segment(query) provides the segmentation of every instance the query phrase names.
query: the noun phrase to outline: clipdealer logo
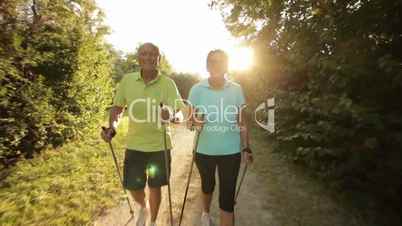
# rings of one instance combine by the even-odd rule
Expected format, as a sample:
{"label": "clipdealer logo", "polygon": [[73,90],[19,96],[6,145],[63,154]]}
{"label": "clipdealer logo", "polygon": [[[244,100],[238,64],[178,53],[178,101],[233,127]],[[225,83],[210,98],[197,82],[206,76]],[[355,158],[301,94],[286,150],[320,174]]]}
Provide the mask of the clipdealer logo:
{"label": "clipdealer logo", "polygon": [[270,98],[258,105],[254,112],[254,119],[257,124],[262,128],[272,133],[276,132],[275,131],[275,98]]}
{"label": "clipdealer logo", "polygon": [[[160,107],[157,101],[151,98],[140,99],[135,100],[128,105],[128,113],[130,120],[139,123],[156,123],[158,128],[161,128]],[[234,105],[225,105],[223,98],[217,105],[205,106],[197,106],[198,110],[206,115],[205,119],[208,122],[213,122],[217,123],[222,122],[227,122],[233,125],[237,123],[237,116],[241,111],[241,109],[247,106],[238,107]],[[254,111],[254,120],[257,124],[257,125],[271,133],[275,133],[275,98],[269,98],[257,106],[257,107]],[[167,108],[171,113],[180,106],[179,102],[184,102],[188,105],[192,105],[189,101],[181,99],[183,100],[175,100],[173,106],[163,105],[163,108]],[[140,116],[134,114],[134,109],[135,107],[145,108],[146,114]],[[225,131],[238,129],[236,126],[229,128],[212,128],[210,129],[224,132]],[[181,113],[181,119],[178,121],[185,122],[189,120],[189,115],[185,118]],[[171,114],[173,118],[177,115]]]}

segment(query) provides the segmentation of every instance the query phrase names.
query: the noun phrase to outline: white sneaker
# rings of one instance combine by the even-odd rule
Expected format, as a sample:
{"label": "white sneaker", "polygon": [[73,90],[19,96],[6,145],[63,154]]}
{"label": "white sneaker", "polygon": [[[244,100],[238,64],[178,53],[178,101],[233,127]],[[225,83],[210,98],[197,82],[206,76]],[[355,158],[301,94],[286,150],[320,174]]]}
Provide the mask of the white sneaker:
{"label": "white sneaker", "polygon": [[147,209],[146,207],[142,207],[138,210],[136,215],[137,215],[135,226],[145,226],[147,215]]}
{"label": "white sneaker", "polygon": [[201,216],[201,226],[212,226],[212,220],[209,213],[203,212]]}

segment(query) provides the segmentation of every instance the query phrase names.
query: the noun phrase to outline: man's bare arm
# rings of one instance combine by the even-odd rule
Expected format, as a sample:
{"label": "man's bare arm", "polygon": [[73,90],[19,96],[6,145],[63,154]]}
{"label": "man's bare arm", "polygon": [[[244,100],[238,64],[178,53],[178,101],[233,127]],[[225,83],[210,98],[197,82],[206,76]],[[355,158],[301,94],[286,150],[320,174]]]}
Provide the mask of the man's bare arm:
{"label": "man's bare arm", "polygon": [[113,106],[110,110],[109,123],[109,127],[107,128],[102,127],[102,129],[101,136],[103,140],[110,143],[113,137],[116,133],[116,129],[120,118],[124,109],[123,107],[115,106]]}
{"label": "man's bare arm", "polygon": [[116,129],[122,114],[124,108],[119,106],[113,106],[110,110],[109,124],[109,128],[111,128]]}

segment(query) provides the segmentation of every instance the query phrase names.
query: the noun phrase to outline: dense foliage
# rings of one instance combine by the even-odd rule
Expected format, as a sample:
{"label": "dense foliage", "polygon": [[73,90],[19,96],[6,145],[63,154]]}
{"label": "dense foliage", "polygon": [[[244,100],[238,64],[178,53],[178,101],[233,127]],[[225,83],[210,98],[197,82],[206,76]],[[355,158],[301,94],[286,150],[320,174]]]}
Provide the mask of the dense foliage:
{"label": "dense foliage", "polygon": [[85,130],[89,129],[94,126],[102,119],[105,106],[110,102],[111,90],[110,76],[111,66],[108,49],[103,42],[103,38],[108,29],[102,25],[103,15],[92,0],[74,1],[57,0],[53,1],[39,0],[34,1],[18,0],[0,1],[0,80],[1,84],[0,93],[1,98],[0,107],[1,120],[0,129],[0,157],[4,164],[24,153],[28,158],[48,144],[61,145],[67,140],[85,134]]}
{"label": "dense foliage", "polygon": [[256,51],[256,69],[246,77],[239,77],[252,101],[256,104],[271,96],[275,96],[277,105],[276,112],[276,150],[314,170],[317,174],[339,186],[351,188],[379,196],[390,203],[400,205],[402,190],[402,94],[402,1],[338,0],[293,0],[283,1],[277,0],[261,1],[239,0],[213,0],[210,5],[221,10],[227,26],[234,35],[244,38]]}
{"label": "dense foliage", "polygon": [[200,81],[200,77],[198,75],[186,73],[172,73],[170,76],[175,82],[177,86],[182,98],[187,100],[191,87],[199,81]]}

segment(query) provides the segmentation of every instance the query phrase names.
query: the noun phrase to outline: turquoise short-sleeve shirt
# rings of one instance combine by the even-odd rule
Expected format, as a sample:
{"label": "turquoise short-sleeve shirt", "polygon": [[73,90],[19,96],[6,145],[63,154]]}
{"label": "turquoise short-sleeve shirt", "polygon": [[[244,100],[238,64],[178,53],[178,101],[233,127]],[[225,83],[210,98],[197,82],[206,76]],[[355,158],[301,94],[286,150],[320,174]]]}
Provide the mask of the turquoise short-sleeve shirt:
{"label": "turquoise short-sleeve shirt", "polygon": [[239,112],[242,106],[245,105],[245,98],[241,86],[233,81],[226,80],[225,83],[224,88],[220,90],[211,89],[209,85],[208,79],[204,79],[191,88],[188,100],[191,105],[199,112],[204,114],[204,118],[206,122],[200,134],[197,152],[203,154],[216,156],[217,155],[227,155],[239,153],[241,149],[240,130],[238,123],[238,118]]}

